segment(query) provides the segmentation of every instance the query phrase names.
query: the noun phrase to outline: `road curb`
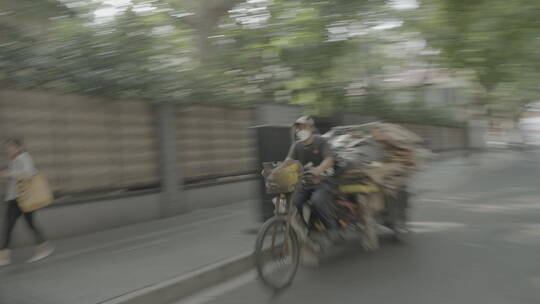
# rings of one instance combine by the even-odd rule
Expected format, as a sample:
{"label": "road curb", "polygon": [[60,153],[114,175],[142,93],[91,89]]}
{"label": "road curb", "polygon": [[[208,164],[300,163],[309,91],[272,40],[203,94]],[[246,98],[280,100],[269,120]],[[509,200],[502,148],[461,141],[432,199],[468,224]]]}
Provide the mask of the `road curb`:
{"label": "road curb", "polygon": [[100,304],[164,304],[179,300],[201,290],[223,282],[230,278],[238,275],[250,269],[254,266],[254,261],[252,252],[238,255],[216,263],[208,265],[181,276],[159,283],[142,288],[99,303]]}

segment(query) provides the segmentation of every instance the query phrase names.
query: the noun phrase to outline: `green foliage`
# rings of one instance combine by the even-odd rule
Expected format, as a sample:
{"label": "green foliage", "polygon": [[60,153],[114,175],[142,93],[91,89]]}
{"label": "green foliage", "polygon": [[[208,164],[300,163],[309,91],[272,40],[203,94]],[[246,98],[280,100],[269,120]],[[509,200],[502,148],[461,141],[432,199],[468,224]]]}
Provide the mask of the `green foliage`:
{"label": "green foliage", "polygon": [[[234,0],[132,0],[130,6],[108,20],[94,20],[93,12],[98,4],[75,8],[71,16],[53,19],[39,32],[25,29],[12,21],[2,28],[0,58],[0,80],[3,87],[42,89],[89,94],[117,99],[125,98],[152,101],[174,101],[184,103],[205,103],[239,106],[249,106],[268,101],[303,105],[313,114],[329,115],[347,108],[389,119],[425,119],[440,120],[447,112],[414,104],[396,105],[380,80],[395,72],[424,68],[431,57],[399,52],[404,42],[425,37],[432,46],[442,50],[440,65],[475,70],[482,84],[492,85],[516,79],[522,70],[506,58],[525,53],[503,45],[499,50],[508,56],[486,52],[504,37],[515,39],[512,34],[502,30],[503,25],[498,25],[496,38],[483,37],[470,28],[491,29],[493,24],[477,24],[474,13],[458,14],[460,10],[488,6],[482,1],[474,5],[464,1],[439,0],[436,4],[423,5],[419,12],[436,12],[424,16],[401,14],[389,8],[386,0],[333,0],[325,1],[291,0],[256,1]],[[375,30],[377,25],[401,19],[410,21],[411,26],[386,30]],[[348,87],[360,84],[368,92],[365,96],[348,97]],[[530,82],[504,86],[516,90],[534,83]],[[521,47],[527,47],[523,40],[517,39]],[[529,76],[535,73],[534,68],[528,68]],[[141,11],[141,6],[153,8]],[[492,62],[504,62],[496,66]]]}
{"label": "green foliage", "polygon": [[[538,15],[540,8],[540,2],[532,0],[507,1],[503,0],[481,0],[477,1],[457,0],[438,0],[434,1],[422,1],[421,7],[409,21],[409,25],[420,30],[431,46],[442,52],[435,58],[440,65],[460,70],[472,71],[475,80],[484,90],[477,93],[477,101],[482,104],[496,104],[495,107],[505,111],[520,105],[523,99],[529,99],[538,93],[537,79],[540,78],[538,57],[540,22]],[[513,102],[508,102],[509,95],[513,96]],[[500,107],[501,103],[505,103],[507,107]]]}

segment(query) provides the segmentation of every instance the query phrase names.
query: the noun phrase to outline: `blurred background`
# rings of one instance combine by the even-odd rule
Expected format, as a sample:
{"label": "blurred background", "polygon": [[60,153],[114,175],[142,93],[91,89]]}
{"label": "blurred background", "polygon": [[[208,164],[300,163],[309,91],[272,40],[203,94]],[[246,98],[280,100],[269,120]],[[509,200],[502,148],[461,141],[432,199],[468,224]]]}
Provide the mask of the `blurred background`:
{"label": "blurred background", "polygon": [[523,111],[523,105],[535,101],[538,75],[536,34],[539,26],[536,16],[538,5],[535,1],[426,1],[408,0],[354,1],[340,0],[326,1],[206,0],[202,1],[178,0],[82,0],[6,1],[1,4],[2,44],[2,87],[10,88],[80,94],[111,99],[130,99],[249,107],[262,102],[290,103],[305,106],[310,114],[329,115],[342,111],[368,114],[392,120],[434,122],[456,126],[466,120],[468,107],[481,107],[484,115],[501,120],[515,120]]}
{"label": "blurred background", "polygon": [[[538,142],[534,135],[524,136],[524,128],[534,133],[539,73],[537,48],[540,43],[536,36],[540,24],[536,17],[540,5],[533,1],[426,1],[408,0],[372,1],[168,0],[45,0],[2,1],[0,5],[0,97],[2,135],[22,135],[34,150],[39,164],[48,171],[57,192],[128,186],[142,188],[158,183],[159,161],[155,106],[174,103],[178,150],[182,150],[180,175],[189,180],[226,175],[244,175],[253,171],[257,164],[255,140],[247,127],[268,122],[286,124],[287,120],[301,113],[318,116],[323,130],[333,125],[381,119],[400,123],[448,128],[442,136],[439,130],[419,131],[434,150],[492,146],[497,148]],[[255,113],[260,105],[296,105],[295,110],[283,106],[270,121]]]}

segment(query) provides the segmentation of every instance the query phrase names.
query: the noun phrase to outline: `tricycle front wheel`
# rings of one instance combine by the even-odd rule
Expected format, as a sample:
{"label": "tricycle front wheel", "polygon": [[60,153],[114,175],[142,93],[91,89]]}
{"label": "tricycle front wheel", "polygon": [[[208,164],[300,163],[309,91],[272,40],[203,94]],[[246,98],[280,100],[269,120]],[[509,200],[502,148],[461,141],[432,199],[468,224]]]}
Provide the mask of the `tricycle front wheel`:
{"label": "tricycle front wheel", "polygon": [[266,221],[259,231],[256,242],[254,255],[258,276],[265,285],[275,290],[280,290],[289,286],[292,282],[299,266],[300,258],[300,246],[295,232],[290,225],[288,226],[285,217],[279,216],[275,216]]}

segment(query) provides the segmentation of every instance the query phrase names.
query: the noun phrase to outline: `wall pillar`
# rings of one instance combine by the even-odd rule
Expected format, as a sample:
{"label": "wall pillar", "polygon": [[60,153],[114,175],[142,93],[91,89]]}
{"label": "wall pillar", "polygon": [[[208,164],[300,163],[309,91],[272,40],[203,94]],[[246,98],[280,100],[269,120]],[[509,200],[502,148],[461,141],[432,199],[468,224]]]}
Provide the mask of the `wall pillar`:
{"label": "wall pillar", "polygon": [[180,166],[179,153],[177,146],[176,129],[176,114],[177,110],[175,104],[171,102],[163,102],[155,105],[155,109],[159,150],[161,186],[160,208],[161,212],[161,217],[168,217],[179,213],[183,213],[187,211],[187,203],[182,186],[182,178],[179,170]]}

